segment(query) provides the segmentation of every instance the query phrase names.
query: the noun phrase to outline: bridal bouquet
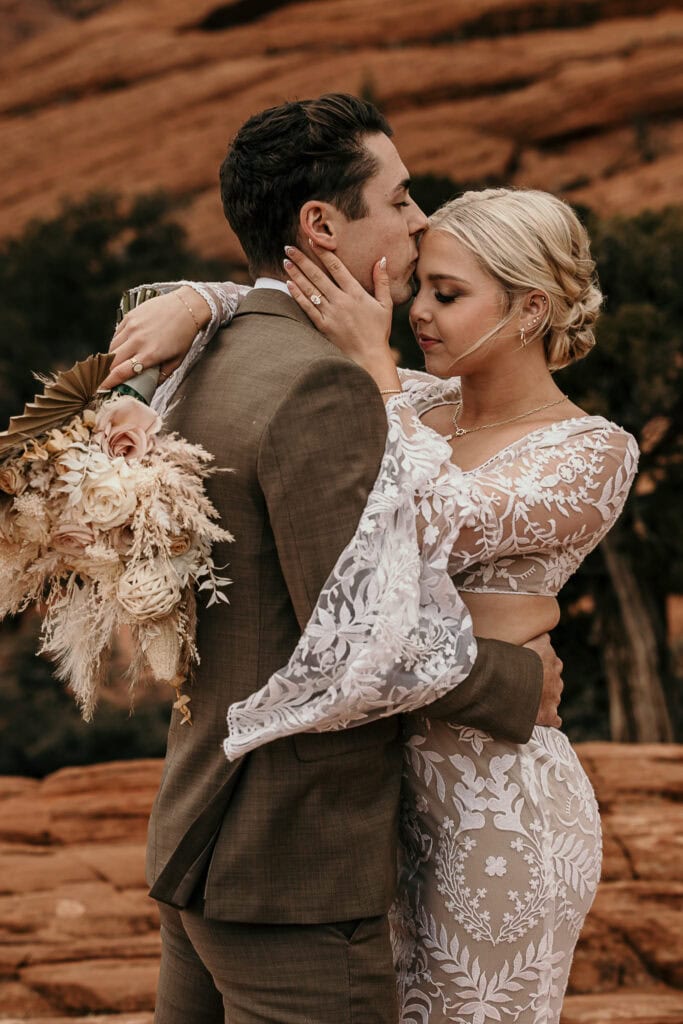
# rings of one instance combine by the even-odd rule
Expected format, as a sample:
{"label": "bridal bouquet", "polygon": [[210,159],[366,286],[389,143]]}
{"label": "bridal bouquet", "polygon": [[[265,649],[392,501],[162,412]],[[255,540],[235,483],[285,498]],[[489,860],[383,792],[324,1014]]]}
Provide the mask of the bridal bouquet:
{"label": "bridal bouquet", "polygon": [[107,654],[120,627],[129,627],[135,648],[129,673],[132,687],[150,670],[156,679],[168,681],[176,688],[176,707],[190,723],[189,697],[179,690],[198,654],[195,643],[195,589],[209,591],[209,604],[228,600],[223,589],[231,581],[218,575],[211,554],[212,543],[234,539],[217,522],[218,514],[203,489],[213,456],[175,434],[163,434],[161,417],[135,396],[97,393],[112,361],[112,355],[95,355],[45,382],[44,394],[37,396],[0,436],[0,619],[36,604],[43,612],[40,651],[56,659],[58,676],[69,683],[87,721],[92,717],[99,689],[107,677]]}

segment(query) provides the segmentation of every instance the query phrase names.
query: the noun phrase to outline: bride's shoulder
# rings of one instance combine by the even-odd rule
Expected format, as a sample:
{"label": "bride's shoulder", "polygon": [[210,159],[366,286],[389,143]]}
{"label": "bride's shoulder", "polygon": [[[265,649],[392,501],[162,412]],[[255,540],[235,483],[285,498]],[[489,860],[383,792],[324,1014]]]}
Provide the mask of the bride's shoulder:
{"label": "bride's shoulder", "polygon": [[549,424],[539,432],[543,434],[545,443],[560,442],[564,440],[583,438],[588,444],[605,445],[611,445],[621,448],[638,447],[634,436],[621,426],[600,415],[583,414]]}
{"label": "bride's shoulder", "polygon": [[571,457],[578,457],[594,467],[625,467],[630,475],[635,474],[639,458],[639,447],[635,437],[624,428],[602,416],[585,414],[556,422],[529,435],[521,446],[528,453],[535,451],[542,460],[558,460],[562,462]]}

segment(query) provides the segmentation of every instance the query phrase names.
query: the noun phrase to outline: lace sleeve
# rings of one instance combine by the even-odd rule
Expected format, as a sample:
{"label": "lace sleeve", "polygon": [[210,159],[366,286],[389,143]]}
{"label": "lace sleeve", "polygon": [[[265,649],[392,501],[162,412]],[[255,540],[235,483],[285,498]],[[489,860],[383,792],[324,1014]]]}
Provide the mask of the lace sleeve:
{"label": "lace sleeve", "polygon": [[221,327],[226,326],[233,317],[240,299],[252,288],[230,282],[203,283],[184,280],[173,282],[162,282],[138,286],[126,292],[127,306],[132,309],[146,299],[175,290],[183,285],[191,286],[207,303],[211,311],[211,318],[207,326],[197,333],[182,363],[156,390],[152,403],[153,408],[162,415],[168,410],[177,389],[191,368],[200,357],[206,346]]}
{"label": "lace sleeve", "polygon": [[336,730],[425,706],[450,690],[470,674],[477,652],[470,617],[448,574],[448,555],[460,527],[478,514],[462,475],[452,466],[450,445],[439,435],[422,425],[407,393],[387,403],[388,435],[382,464],[354,537],[343,551],[325,585],[293,656],[285,667],[273,675],[262,689],[229,708],[225,752],[230,761],[265,743],[297,732]]}
{"label": "lace sleeve", "polygon": [[[639,453],[635,439],[623,429],[598,418],[587,418],[584,423],[569,421],[530,435],[529,443],[517,450],[513,445],[507,453],[474,472],[483,508],[482,518],[461,531],[451,558],[462,566],[475,565],[474,575],[466,579],[459,575],[459,584],[469,590],[491,582],[486,575],[504,577],[510,590],[524,590],[523,582],[543,572],[546,593],[556,593],[587,555],[595,548],[621,514],[636,473]],[[514,576],[505,558],[512,559],[518,571]]]}

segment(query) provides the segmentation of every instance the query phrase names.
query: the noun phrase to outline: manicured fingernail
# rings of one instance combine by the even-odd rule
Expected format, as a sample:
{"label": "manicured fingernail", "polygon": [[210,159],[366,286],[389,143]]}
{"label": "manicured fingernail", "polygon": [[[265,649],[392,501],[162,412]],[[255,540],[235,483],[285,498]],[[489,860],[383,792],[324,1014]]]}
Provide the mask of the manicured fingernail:
{"label": "manicured fingernail", "polygon": [[288,245],[284,247],[284,249],[285,253],[289,256],[290,256],[294,253],[294,249],[292,246]]}
{"label": "manicured fingernail", "polygon": [[285,283],[289,291],[292,292],[294,287],[294,283],[291,280],[287,279]]}
{"label": "manicured fingernail", "polygon": [[387,260],[386,256],[383,256],[380,261],[379,264],[381,270],[386,270]]}
{"label": "manicured fingernail", "polygon": [[289,270],[293,267],[293,263],[288,259],[285,259],[283,262],[285,269]]}

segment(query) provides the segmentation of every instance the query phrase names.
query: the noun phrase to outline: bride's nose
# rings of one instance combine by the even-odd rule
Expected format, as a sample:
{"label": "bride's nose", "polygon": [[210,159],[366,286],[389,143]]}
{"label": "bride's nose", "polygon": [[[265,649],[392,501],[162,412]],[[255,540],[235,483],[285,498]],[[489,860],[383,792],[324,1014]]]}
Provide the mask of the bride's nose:
{"label": "bride's nose", "polygon": [[418,328],[421,323],[425,324],[431,322],[432,318],[432,314],[424,302],[422,302],[419,294],[414,298],[409,314],[409,318],[414,331]]}

